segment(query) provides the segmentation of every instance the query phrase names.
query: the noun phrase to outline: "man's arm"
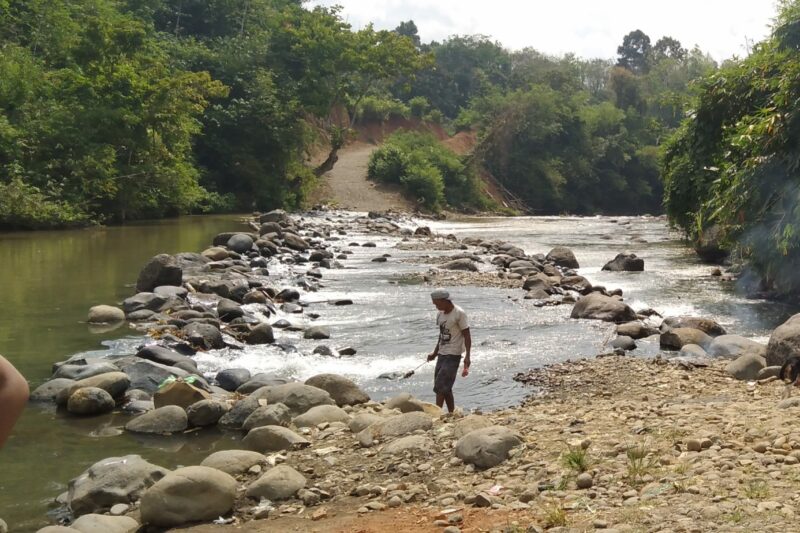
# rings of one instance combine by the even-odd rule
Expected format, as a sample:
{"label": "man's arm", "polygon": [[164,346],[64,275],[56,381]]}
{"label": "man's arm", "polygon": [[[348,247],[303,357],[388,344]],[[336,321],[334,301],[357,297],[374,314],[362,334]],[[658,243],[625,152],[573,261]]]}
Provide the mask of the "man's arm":
{"label": "man's arm", "polygon": [[24,377],[7,360],[0,356],[0,449],[3,446],[9,436],[14,425],[24,409],[29,397],[29,389],[28,384]]}
{"label": "man's arm", "polygon": [[434,359],[438,356],[439,345],[439,341],[437,337],[437,342],[435,347],[432,353],[428,354],[427,361],[430,361]]}
{"label": "man's arm", "polygon": [[466,355],[464,361],[464,368],[462,372],[462,377],[466,377],[469,372],[469,368],[471,364],[471,333],[469,328],[465,328],[462,332],[464,339],[466,351]]}

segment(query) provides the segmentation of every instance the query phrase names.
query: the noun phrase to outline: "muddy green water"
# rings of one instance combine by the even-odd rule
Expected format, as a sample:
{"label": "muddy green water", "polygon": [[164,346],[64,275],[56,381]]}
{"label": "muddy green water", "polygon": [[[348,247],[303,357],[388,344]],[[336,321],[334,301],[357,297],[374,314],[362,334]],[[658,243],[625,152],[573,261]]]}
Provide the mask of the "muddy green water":
{"label": "muddy green water", "polygon": [[[147,258],[162,252],[198,251],[206,247],[215,233],[242,229],[241,217],[227,215],[184,218],[117,227],[51,232],[0,233],[0,352],[20,369],[34,387],[51,375],[51,364],[78,352],[102,347],[101,342],[131,334],[125,327],[109,332],[94,332],[84,322],[88,308],[95,304],[117,302],[134,293],[131,286]],[[99,447],[105,456],[128,453],[134,448],[128,438],[104,438],[102,432],[94,431],[98,421],[85,420],[67,424],[57,421],[54,410],[31,406],[27,409],[10,440],[0,453],[0,517],[7,521],[12,531],[34,531],[48,522],[44,511],[53,494],[65,489],[65,483],[97,459]],[[212,445],[205,434],[202,439],[185,438],[185,442],[170,442],[167,450],[164,441],[146,442],[141,454],[151,459],[174,464]],[[183,447],[187,453],[171,453]]]}

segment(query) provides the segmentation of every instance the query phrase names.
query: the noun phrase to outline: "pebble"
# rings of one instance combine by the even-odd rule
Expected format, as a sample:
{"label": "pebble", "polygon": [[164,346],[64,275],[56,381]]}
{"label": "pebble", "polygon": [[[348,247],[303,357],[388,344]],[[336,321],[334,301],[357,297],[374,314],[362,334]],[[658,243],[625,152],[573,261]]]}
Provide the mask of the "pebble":
{"label": "pebble", "polygon": [[443,531],[443,533],[461,533],[461,529],[455,526],[448,526],[450,527],[446,527]]}
{"label": "pebble", "polygon": [[608,528],[608,522],[604,520],[599,519],[595,519],[593,522],[593,527],[596,529],[604,529]]}
{"label": "pebble", "polygon": [[441,520],[435,520],[433,523],[434,526],[441,527],[445,527],[450,525],[448,521],[447,520],[443,520],[439,519]]}
{"label": "pebble", "polygon": [[388,502],[388,505],[390,508],[394,508],[398,507],[402,504],[402,500],[399,496],[395,495],[390,498]]}
{"label": "pebble", "polygon": [[576,481],[576,485],[578,489],[587,489],[593,487],[593,479],[591,475],[585,472],[577,476]]}
{"label": "pebble", "polygon": [[686,442],[686,448],[688,451],[697,452],[701,451],[702,447],[700,440],[696,439],[688,439]]}
{"label": "pebble", "polygon": [[128,512],[130,505],[121,503],[113,505],[108,512],[113,516],[121,516]]}
{"label": "pebble", "polygon": [[448,522],[451,524],[459,524],[463,521],[463,517],[462,514],[458,513],[452,513],[448,518]]}

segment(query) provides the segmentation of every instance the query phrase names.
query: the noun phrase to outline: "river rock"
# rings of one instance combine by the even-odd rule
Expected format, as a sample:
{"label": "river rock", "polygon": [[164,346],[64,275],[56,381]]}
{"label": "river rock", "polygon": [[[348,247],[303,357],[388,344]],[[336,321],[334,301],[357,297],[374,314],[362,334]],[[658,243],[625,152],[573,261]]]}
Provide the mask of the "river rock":
{"label": "river rock", "polygon": [[261,224],[270,222],[283,223],[289,223],[289,217],[287,212],[281,209],[276,209],[264,214],[260,215],[259,221]]}
{"label": "river rock", "polygon": [[329,339],[330,337],[330,332],[329,328],[322,326],[314,326],[307,328],[304,332],[304,339],[320,340]]}
{"label": "river rock", "polygon": [[287,383],[287,379],[273,374],[265,373],[260,373],[253,376],[246,382],[236,389],[236,392],[243,394],[248,394],[263,387],[283,385]]}
{"label": "river rock", "polygon": [[226,347],[219,329],[213,325],[202,323],[194,322],[189,324],[182,329],[183,336],[194,346],[199,346],[206,349],[220,349]]}
{"label": "river rock", "polygon": [[36,533],[82,533],[75,529],[70,527],[58,525],[49,525],[51,526],[46,526],[36,531]]}
{"label": "river rock", "polygon": [[385,401],[384,404],[387,409],[398,409],[401,413],[414,412],[423,412],[424,408],[421,402],[412,396],[410,393],[404,392]]}
{"label": "river rock", "polygon": [[146,360],[152,361],[163,365],[172,366],[182,363],[188,363],[196,373],[197,369],[195,361],[189,357],[178,353],[164,346],[152,344],[140,348],[136,356]]}
{"label": "river rock", "polygon": [[357,434],[357,437],[362,447],[369,447],[374,445],[375,439],[382,439],[386,437],[402,436],[419,430],[426,431],[432,428],[432,421],[430,416],[422,412],[411,412],[393,416],[371,425]]}
{"label": "river rock", "polygon": [[167,302],[167,298],[150,292],[141,292],[122,301],[122,308],[126,315],[129,315],[139,310],[157,311]]}
{"label": "river rock", "polygon": [[722,229],[719,225],[715,224],[707,228],[704,228],[695,243],[695,251],[702,261],[714,264],[720,264],[728,255],[728,251],[723,248],[721,244],[722,236]]}
{"label": "river rock", "polygon": [[176,299],[185,300],[188,295],[188,290],[181,286],[165,285],[161,285],[154,288],[152,292],[160,296],[162,296],[168,299]]}
{"label": "river rock", "polygon": [[306,427],[313,427],[323,423],[338,422],[349,423],[351,416],[341,408],[334,405],[320,405],[311,408],[306,412],[294,418],[292,421],[295,426],[299,428]]}
{"label": "river rock", "polygon": [[106,458],[94,464],[79,476],[69,481],[67,500],[69,506],[75,516],[91,513],[107,511],[112,506],[119,503],[129,504],[138,500],[144,490],[165,476],[168,470],[148,462],[136,454],[127,456]]}
{"label": "river rock", "polygon": [[137,279],[136,288],[137,292],[150,292],[157,287],[169,285],[178,286],[182,285],[182,280],[183,272],[173,256],[166,254],[160,254],[151,258],[141,271]]}
{"label": "river rock", "polygon": [[223,370],[217,373],[215,379],[218,385],[225,390],[231,392],[235,391],[243,384],[250,380],[251,374],[249,370],[242,368],[232,368]]}
{"label": "river rock", "polygon": [[226,249],[218,246],[214,246],[207,249],[202,252],[202,256],[203,256],[213,261],[222,261],[228,258],[229,253]]}
{"label": "river rock", "polygon": [[181,407],[174,405],[167,405],[141,415],[133,419],[125,425],[125,430],[136,433],[159,434],[165,434],[183,431],[188,428],[188,417],[186,411]]}
{"label": "river rock", "polygon": [[258,427],[269,426],[288,426],[292,419],[290,411],[288,407],[281,403],[276,403],[256,408],[247,418],[241,428],[247,431]]}
{"label": "river rock", "polygon": [[282,403],[288,407],[293,416],[297,416],[306,412],[313,407],[320,405],[334,405],[334,401],[326,391],[318,388],[300,383],[289,383],[268,388],[266,396],[269,403]]}
{"label": "river rock", "polygon": [[681,348],[678,354],[679,357],[702,358],[708,358],[708,354],[701,346],[694,344],[688,344],[681,347]]}
{"label": "river rock", "polygon": [[636,340],[648,337],[658,333],[658,330],[647,326],[639,321],[634,321],[621,324],[617,326],[616,333],[620,336],[626,336]]}
{"label": "river rock", "polygon": [[766,379],[772,377],[779,377],[780,375],[781,366],[767,366],[760,370],[756,378],[757,380]]}
{"label": "river rock", "polygon": [[220,426],[235,429],[241,429],[244,423],[247,419],[262,403],[266,405],[267,403],[266,397],[271,387],[261,387],[253,392],[247,397],[236,402],[226,414],[221,417],[218,423]]}
{"label": "river rock", "polygon": [[245,341],[249,344],[253,345],[266,344],[270,344],[274,342],[275,338],[272,326],[266,323],[261,323],[256,326],[249,332],[245,338]]}
{"label": "river rock", "polygon": [[493,426],[472,431],[459,439],[456,444],[456,456],[466,463],[473,464],[479,468],[490,468],[504,462],[509,456],[510,450],[524,442],[520,436],[504,426]]}
{"label": "river rock", "polygon": [[187,378],[190,374],[184,370],[177,367],[164,365],[148,360],[139,360],[132,364],[123,367],[124,372],[129,378],[131,388],[140,389],[152,394],[156,392],[161,384],[167,379],[171,377],[180,378]]}
{"label": "river rock", "polygon": [[120,370],[117,366],[109,362],[99,362],[97,363],[89,363],[84,365],[78,364],[64,364],[59,366],[53,375],[54,378],[65,378],[73,380],[80,380],[99,375],[111,372],[119,372]]}
{"label": "river rock", "polygon": [[682,316],[676,317],[666,317],[663,321],[660,328],[662,333],[677,328],[692,328],[700,330],[704,332],[711,337],[715,337],[726,334],[725,329],[714,320],[700,317]]}
{"label": "river rock", "polygon": [[240,233],[230,237],[226,244],[227,248],[239,254],[243,254],[251,250],[255,241],[249,234]]}
{"label": "river rock", "polygon": [[783,364],[787,358],[800,353],[800,314],[795,314],[773,331],[768,342],[766,350],[766,363],[771,366]]}
{"label": "river rock", "polygon": [[766,361],[764,357],[754,353],[745,353],[729,363],[725,368],[725,371],[735,378],[741,380],[754,380],[758,378],[759,372],[766,367]]}
{"label": "river rock", "polygon": [[65,406],[74,392],[81,388],[96,387],[104,390],[111,395],[112,398],[118,398],[122,396],[128,388],[130,384],[130,380],[126,374],[122,372],[110,372],[83,379],[75,382],[69,387],[61,390],[56,398],[57,405]]}
{"label": "river rock", "polygon": [[363,391],[351,380],[342,376],[331,374],[318,374],[305,381],[306,385],[312,386],[326,391],[336,403],[340,407],[346,405],[355,405],[368,402],[371,398]]}
{"label": "river rock", "polygon": [[212,520],[228,513],[233,507],[236,496],[237,482],[233,477],[219,470],[205,466],[190,466],[175,470],[149,488],[142,497],[140,509],[143,523],[161,527],[172,527],[191,522]]}
{"label": "river rock", "polygon": [[120,322],[125,320],[125,314],[123,310],[117,307],[106,305],[98,305],[90,308],[88,314],[88,322],[93,324],[100,323],[113,323]]}
{"label": "river rock", "polygon": [[285,232],[283,235],[283,239],[286,246],[292,249],[299,251],[305,251],[311,246],[303,238],[293,233]]}
{"label": "river rock", "polygon": [[610,344],[611,347],[616,349],[617,348],[627,351],[636,350],[637,346],[633,338],[626,336],[622,335],[618,335]]}
{"label": "river rock", "polygon": [[209,393],[193,384],[182,379],[178,379],[170,383],[164,385],[154,392],[153,397],[154,406],[158,408],[171,405],[178,406],[184,409],[197,402],[210,399]]}
{"label": "river rock", "polygon": [[706,349],[709,355],[713,357],[721,357],[734,358],[746,353],[753,353],[764,356],[766,351],[766,346],[752,340],[736,335],[722,335],[713,339],[712,343]]}
{"label": "river rock", "polygon": [[256,465],[265,465],[268,459],[262,454],[247,450],[225,450],[216,452],[207,457],[201,462],[201,466],[213,468],[234,476],[246,473],[249,469]]}
{"label": "river rock", "polygon": [[450,270],[465,271],[476,272],[479,270],[477,265],[471,260],[466,258],[462,258],[447,262],[441,265],[441,269]]}
{"label": "river rock", "polygon": [[210,426],[216,424],[219,420],[229,409],[228,404],[212,399],[205,399],[189,405],[186,409],[188,422],[191,427],[201,427]]}
{"label": "river rock", "polygon": [[243,298],[243,304],[268,304],[269,300],[268,296],[259,290],[252,290],[245,294]]}
{"label": "river rock", "polygon": [[454,427],[453,434],[456,439],[458,439],[473,431],[493,426],[492,422],[484,416],[471,414],[455,422]]}
{"label": "river rock", "polygon": [[234,319],[244,316],[244,312],[240,305],[236,302],[227,298],[223,298],[218,303],[217,308],[217,312],[220,319],[225,322],[230,322]]}
{"label": "river rock", "polygon": [[421,454],[428,455],[432,454],[435,450],[435,442],[430,438],[423,435],[409,435],[411,436],[402,437],[391,442],[382,448],[380,453],[392,455],[401,454],[408,452],[419,455]]}
{"label": "river rock", "polygon": [[556,265],[561,267],[575,269],[579,268],[579,264],[573,252],[568,247],[559,246],[552,249],[547,255],[545,259],[550,262],[554,263]]}
{"label": "river rock", "polygon": [[375,423],[383,421],[386,418],[373,413],[359,413],[349,422],[349,428],[352,433],[356,434],[362,431],[371,425]]}
{"label": "river rock", "polygon": [[276,300],[284,302],[290,302],[297,301],[301,298],[299,292],[295,289],[288,288],[280,291],[276,296]]}
{"label": "river rock", "polygon": [[32,402],[55,402],[57,397],[61,391],[70,388],[75,382],[75,380],[64,378],[55,378],[44,383],[31,392],[29,399]]}
{"label": "river rock", "polygon": [[258,500],[264,498],[273,501],[285,500],[292,497],[301,489],[305,487],[306,483],[305,477],[290,466],[286,465],[278,465],[265,472],[262,476],[251,484],[246,491],[246,496],[252,499]]}
{"label": "river rock", "polygon": [[593,319],[619,323],[636,320],[636,313],[626,304],[615,298],[603,295],[597,292],[594,292],[580,298],[573,308],[570,317],[577,319]]}
{"label": "river rock", "polygon": [[712,338],[702,331],[697,329],[689,328],[674,328],[660,335],[660,345],[662,349],[675,350],[680,350],[684,345],[691,344],[697,345],[706,348],[711,344]]}
{"label": "river rock", "polygon": [[67,409],[70,413],[78,415],[94,415],[112,412],[115,406],[115,402],[109,393],[102,389],[95,387],[85,387],[77,390],[68,398]]}
{"label": "river rock", "polygon": [[71,528],[82,533],[134,533],[139,530],[140,524],[134,519],[127,516],[110,516],[99,514],[87,514],[78,518],[71,524]]}
{"label": "river rock", "polygon": [[260,225],[259,233],[261,236],[272,233],[276,234],[279,238],[283,232],[283,228],[279,223],[275,222],[266,222]]}
{"label": "river rock", "polygon": [[617,272],[626,271],[635,272],[644,271],[644,260],[638,257],[634,254],[628,254],[620,253],[611,261],[605,264],[602,268],[603,271],[608,271]]}
{"label": "river rock", "polygon": [[574,276],[566,276],[561,279],[560,286],[565,290],[573,290],[584,295],[589,294],[592,290],[593,286],[587,279],[582,276],[572,275]]}
{"label": "river rock", "polygon": [[309,441],[289,429],[282,426],[262,426],[250,430],[241,443],[248,449],[262,453],[279,451],[305,447],[310,445]]}

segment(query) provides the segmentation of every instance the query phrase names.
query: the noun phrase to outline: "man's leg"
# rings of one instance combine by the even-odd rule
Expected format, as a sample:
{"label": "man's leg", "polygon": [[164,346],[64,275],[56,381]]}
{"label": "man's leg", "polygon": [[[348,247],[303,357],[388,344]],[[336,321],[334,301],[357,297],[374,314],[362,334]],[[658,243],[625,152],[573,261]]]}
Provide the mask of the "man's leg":
{"label": "man's leg", "polygon": [[[446,402],[448,409],[449,413],[453,413],[454,409],[454,396],[452,390],[446,393],[445,392],[444,398]],[[441,407],[441,405],[438,406]]]}
{"label": "man's leg", "polygon": [[443,393],[436,393],[436,405],[440,408],[442,408],[444,404],[445,400],[445,394]]}

